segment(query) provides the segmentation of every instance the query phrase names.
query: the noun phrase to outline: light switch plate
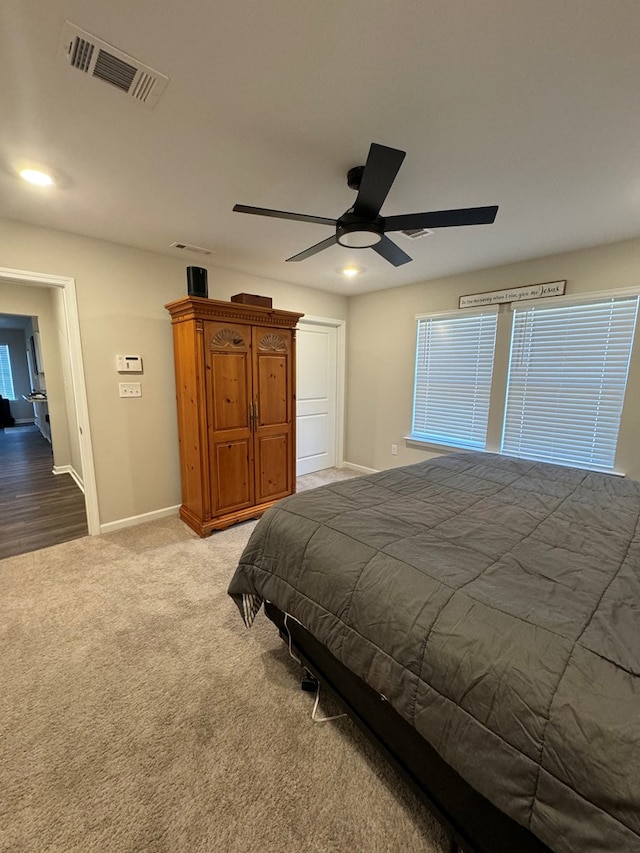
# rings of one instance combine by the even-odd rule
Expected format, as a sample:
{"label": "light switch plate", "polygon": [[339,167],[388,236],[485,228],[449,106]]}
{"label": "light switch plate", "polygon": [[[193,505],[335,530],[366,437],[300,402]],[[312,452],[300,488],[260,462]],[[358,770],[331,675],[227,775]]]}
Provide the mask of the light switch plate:
{"label": "light switch plate", "polygon": [[128,397],[141,397],[141,383],[137,382],[126,383],[122,382],[124,383],[119,383],[119,395],[121,398]]}

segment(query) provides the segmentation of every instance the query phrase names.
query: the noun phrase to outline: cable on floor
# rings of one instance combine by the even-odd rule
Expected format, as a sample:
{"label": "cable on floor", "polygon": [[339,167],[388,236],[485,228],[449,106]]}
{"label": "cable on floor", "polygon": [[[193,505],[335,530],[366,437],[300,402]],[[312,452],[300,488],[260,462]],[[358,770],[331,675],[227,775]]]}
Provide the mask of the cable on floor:
{"label": "cable on floor", "polygon": [[320,697],[320,682],[318,681],[316,697],[314,705],[311,716],[312,721],[318,723],[326,722],[338,719],[342,717],[349,716],[345,713],[343,713],[331,716],[325,717],[317,717],[316,714],[318,708]]}
{"label": "cable on floor", "polygon": [[[326,717],[318,717],[316,716],[320,698],[320,682],[317,681],[316,697],[311,715],[312,721],[318,723],[326,722],[348,716],[346,713],[343,713]],[[293,653],[292,646],[292,637],[287,622],[289,614],[285,612],[284,617],[284,628],[287,634],[288,640],[288,648],[290,656],[303,667],[304,665],[300,659]]]}

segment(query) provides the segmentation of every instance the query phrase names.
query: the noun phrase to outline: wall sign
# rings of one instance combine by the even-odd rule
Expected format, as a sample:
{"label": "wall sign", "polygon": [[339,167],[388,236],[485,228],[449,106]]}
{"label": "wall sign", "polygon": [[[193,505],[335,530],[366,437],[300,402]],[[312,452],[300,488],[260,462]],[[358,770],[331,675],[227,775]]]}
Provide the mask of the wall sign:
{"label": "wall sign", "polygon": [[491,292],[464,296],[459,297],[459,308],[480,307],[496,304],[514,302],[539,298],[563,295],[565,291],[566,280],[549,282]]}

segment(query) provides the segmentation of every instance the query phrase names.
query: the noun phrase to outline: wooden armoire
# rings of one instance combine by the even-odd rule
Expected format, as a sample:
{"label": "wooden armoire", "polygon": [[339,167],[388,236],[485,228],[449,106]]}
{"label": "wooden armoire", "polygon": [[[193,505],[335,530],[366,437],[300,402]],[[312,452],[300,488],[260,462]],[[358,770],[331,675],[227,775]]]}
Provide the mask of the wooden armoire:
{"label": "wooden armoire", "polygon": [[182,488],[181,518],[201,536],[260,515],[276,501],[294,492],[296,471],[295,370],[295,328],[301,314],[257,306],[195,297],[187,297],[165,305],[171,316],[173,332]]}

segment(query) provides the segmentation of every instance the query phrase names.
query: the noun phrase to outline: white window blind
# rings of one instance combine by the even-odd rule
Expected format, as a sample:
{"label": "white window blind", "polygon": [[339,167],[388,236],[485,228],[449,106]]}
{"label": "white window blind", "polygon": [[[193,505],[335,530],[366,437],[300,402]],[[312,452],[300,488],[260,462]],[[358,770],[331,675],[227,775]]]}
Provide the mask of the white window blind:
{"label": "white window blind", "polygon": [[497,321],[497,313],[493,311],[475,314],[419,318],[417,325],[417,336],[413,418],[411,438],[464,448],[485,449]]}
{"label": "white window blind", "polygon": [[9,354],[9,348],[7,344],[0,344],[0,396],[11,401],[15,399],[14,387]]}
{"label": "white window blind", "polygon": [[502,451],[522,457],[606,470],[613,469],[638,307],[638,296],[568,306],[515,308],[514,314]]}

